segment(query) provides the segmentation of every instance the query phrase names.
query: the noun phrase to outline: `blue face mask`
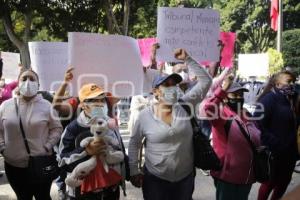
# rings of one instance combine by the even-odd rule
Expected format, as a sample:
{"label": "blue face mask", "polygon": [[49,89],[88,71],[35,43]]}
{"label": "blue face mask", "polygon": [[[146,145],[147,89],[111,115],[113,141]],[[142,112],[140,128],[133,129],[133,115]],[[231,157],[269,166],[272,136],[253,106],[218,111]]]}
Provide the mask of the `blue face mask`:
{"label": "blue face mask", "polygon": [[172,86],[170,87],[162,87],[161,89],[163,94],[162,98],[165,103],[171,104],[175,104],[178,100],[177,88],[176,86]]}
{"label": "blue face mask", "polygon": [[99,118],[104,119],[105,119],[105,120],[109,118],[108,115],[108,109],[107,104],[102,105],[104,106],[93,106],[91,110],[91,119]]}

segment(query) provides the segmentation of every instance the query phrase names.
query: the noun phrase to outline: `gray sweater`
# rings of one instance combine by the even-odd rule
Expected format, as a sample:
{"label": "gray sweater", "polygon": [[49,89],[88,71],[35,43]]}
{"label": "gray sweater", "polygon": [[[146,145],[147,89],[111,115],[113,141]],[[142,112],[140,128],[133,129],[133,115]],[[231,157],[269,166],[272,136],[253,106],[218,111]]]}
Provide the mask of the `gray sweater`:
{"label": "gray sweater", "polygon": [[[143,138],[146,138],[145,156],[145,165],[149,172],[162,179],[173,182],[179,181],[189,175],[193,170],[193,148],[192,137],[193,133],[191,124],[188,115],[185,111],[179,104],[175,104],[172,112],[173,116],[173,120],[170,126],[159,119],[154,115],[153,106],[145,108],[140,114],[132,131],[129,146],[129,157],[130,171],[131,175],[135,175],[139,173],[138,164],[138,152],[142,145]],[[206,70],[199,66],[199,64],[189,57],[186,62],[190,71],[191,71],[198,77],[196,85],[184,95],[181,99],[192,106],[195,110],[205,96],[211,86],[212,80]]]}

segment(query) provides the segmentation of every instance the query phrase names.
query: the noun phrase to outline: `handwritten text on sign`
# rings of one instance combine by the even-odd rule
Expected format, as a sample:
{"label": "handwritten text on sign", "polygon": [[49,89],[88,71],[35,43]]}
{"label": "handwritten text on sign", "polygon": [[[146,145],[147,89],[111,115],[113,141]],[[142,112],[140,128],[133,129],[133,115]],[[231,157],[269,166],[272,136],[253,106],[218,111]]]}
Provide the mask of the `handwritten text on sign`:
{"label": "handwritten text on sign", "polygon": [[83,84],[90,83],[95,83],[103,87],[105,91],[112,92],[114,96],[122,97],[136,95],[142,93],[143,73],[140,52],[137,40],[130,37],[117,35],[105,35],[89,33],[69,33],[68,37],[69,45],[70,64],[75,68],[74,73],[74,78],[72,84],[74,91],[78,91]]}
{"label": "handwritten text on sign", "polygon": [[207,9],[179,8],[173,8],[159,7],[158,12],[157,33],[159,42],[161,47],[158,51],[158,59],[166,61],[176,61],[173,54],[173,50],[176,48],[182,48],[186,49],[193,58],[199,61],[209,60],[212,61],[217,61],[219,57],[219,51],[217,46],[220,32],[220,17],[218,12],[213,10]]}

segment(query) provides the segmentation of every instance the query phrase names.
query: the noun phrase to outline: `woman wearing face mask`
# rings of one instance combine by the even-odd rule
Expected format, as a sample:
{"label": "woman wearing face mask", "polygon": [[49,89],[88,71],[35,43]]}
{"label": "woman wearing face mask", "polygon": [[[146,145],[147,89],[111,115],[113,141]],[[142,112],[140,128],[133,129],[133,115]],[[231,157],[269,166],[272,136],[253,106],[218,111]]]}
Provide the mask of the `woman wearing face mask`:
{"label": "woman wearing face mask", "polygon": [[271,200],[276,200],[281,198],[285,192],[291,180],[292,175],[297,157],[297,153],[296,132],[297,128],[296,119],[296,113],[295,104],[293,100],[295,93],[294,87],[295,77],[290,71],[284,71],[275,75],[271,81],[271,88],[264,91],[258,102],[263,105],[264,110],[263,112],[256,110],[255,115],[262,118],[257,122],[262,130],[262,134],[261,137],[263,145],[268,146],[274,156],[274,172],[272,180],[262,184],[259,190],[258,200],[267,200],[272,191],[272,195]]}
{"label": "woman wearing face mask", "polygon": [[243,93],[248,90],[244,88],[238,83],[232,83],[233,79],[233,76],[228,76],[223,83],[221,87],[214,91],[214,95],[208,99],[204,107],[207,116],[208,116],[212,126],[212,134],[213,148],[220,159],[222,164],[222,169],[219,171],[211,171],[211,175],[214,179],[216,190],[216,200],[227,200],[231,199],[238,200],[247,200],[251,189],[252,184],[256,182],[254,175],[252,164],[253,155],[251,147],[243,133],[243,131],[247,133],[253,143],[257,146],[259,145],[259,138],[260,132],[256,127],[253,121],[250,120],[249,116],[243,108]]}
{"label": "woman wearing face mask", "polygon": [[[59,165],[69,172],[72,172],[73,170],[78,164],[87,160],[94,155],[105,156],[106,146],[103,142],[92,141],[86,148],[80,147],[80,141],[87,137],[91,137],[92,135],[90,128],[95,118],[100,118],[108,122],[108,135],[113,138],[119,145],[114,147],[114,149],[124,151],[122,140],[117,127],[116,121],[112,119],[113,115],[113,107],[117,101],[117,99],[113,97],[108,93],[104,92],[103,89],[94,84],[86,84],[80,89],[79,94],[80,104],[82,111],[77,118],[68,125],[65,130],[62,137],[59,148],[60,160]],[[115,200],[119,199],[119,184],[113,185],[105,189],[101,188],[99,189],[97,183],[96,185],[92,184],[88,190],[83,184],[78,188],[68,188],[68,194],[71,199],[88,199]],[[125,178],[125,166],[123,162],[119,163],[114,163],[109,166],[112,168]],[[96,170],[90,173],[97,173]],[[81,177],[84,179],[88,177]]]}
{"label": "woman wearing face mask", "polygon": [[[59,121],[57,114],[52,108],[51,104],[39,95],[37,95],[39,84],[38,76],[33,70],[26,70],[21,72],[18,79],[19,83],[19,91],[20,95],[16,98],[5,101],[0,108],[0,149],[5,161],[5,170],[8,180],[18,199],[23,200],[32,200],[34,196],[36,200],[51,200],[50,193],[52,181],[41,183],[32,183],[35,177],[29,177],[27,170],[29,157],[25,146],[20,127],[19,118],[20,117],[23,125],[25,134],[28,142],[31,156],[47,155],[51,155],[53,151],[52,148],[59,140],[62,131],[62,127]],[[18,115],[17,112],[16,106],[18,109]]]}
{"label": "woman wearing face mask", "polygon": [[180,97],[185,93],[189,91],[196,83],[195,76],[192,76],[192,73],[189,73],[188,68],[184,62],[178,62],[180,63],[175,64],[172,69],[172,72],[177,74],[181,76],[182,80],[179,85],[178,89],[178,93]]}
{"label": "woman wearing face mask", "polygon": [[[140,114],[134,126],[129,144],[129,159],[131,179],[131,183],[136,187],[142,187],[144,199],[149,200],[191,200],[194,186],[193,146],[192,141],[193,132],[188,113],[184,109],[178,102],[177,85],[183,79],[177,74],[157,76],[153,83],[153,92],[157,102],[143,110]],[[180,60],[185,61],[189,69],[198,77],[198,81],[192,89],[181,98],[184,101],[194,109],[196,105],[206,94],[211,84],[211,79],[207,72],[182,49],[175,50],[175,57]],[[145,164],[143,172],[138,170],[138,154],[144,138],[146,139],[145,152]]]}

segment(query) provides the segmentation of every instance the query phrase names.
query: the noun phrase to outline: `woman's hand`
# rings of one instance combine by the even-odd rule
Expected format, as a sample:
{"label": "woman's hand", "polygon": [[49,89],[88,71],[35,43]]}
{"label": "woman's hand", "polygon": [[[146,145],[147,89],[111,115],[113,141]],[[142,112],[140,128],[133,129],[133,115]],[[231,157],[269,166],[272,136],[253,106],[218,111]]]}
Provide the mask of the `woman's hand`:
{"label": "woman's hand", "polygon": [[136,174],[138,175],[131,176],[130,179],[131,184],[136,187],[139,188],[142,186],[143,182],[143,176],[145,175],[141,174]]}
{"label": "woman's hand", "polygon": [[160,48],[159,43],[154,43],[151,48],[151,52],[154,53],[156,53],[157,49],[159,49]]}
{"label": "woman's hand", "polygon": [[96,141],[95,140],[91,141],[85,149],[85,150],[89,156],[98,155],[106,156],[106,154],[107,146],[103,140]]}
{"label": "woman's hand", "polygon": [[75,69],[73,67],[69,67],[67,71],[65,72],[64,81],[66,83],[68,83],[72,81],[73,77],[73,73],[71,72]]}
{"label": "woman's hand", "polygon": [[222,89],[225,91],[227,91],[230,87],[233,82],[234,79],[234,75],[233,74],[229,74],[224,80],[222,85]]}
{"label": "woman's hand", "polygon": [[176,59],[180,60],[184,60],[182,61],[186,60],[189,55],[187,54],[186,50],[182,49],[175,49],[174,54]]}

